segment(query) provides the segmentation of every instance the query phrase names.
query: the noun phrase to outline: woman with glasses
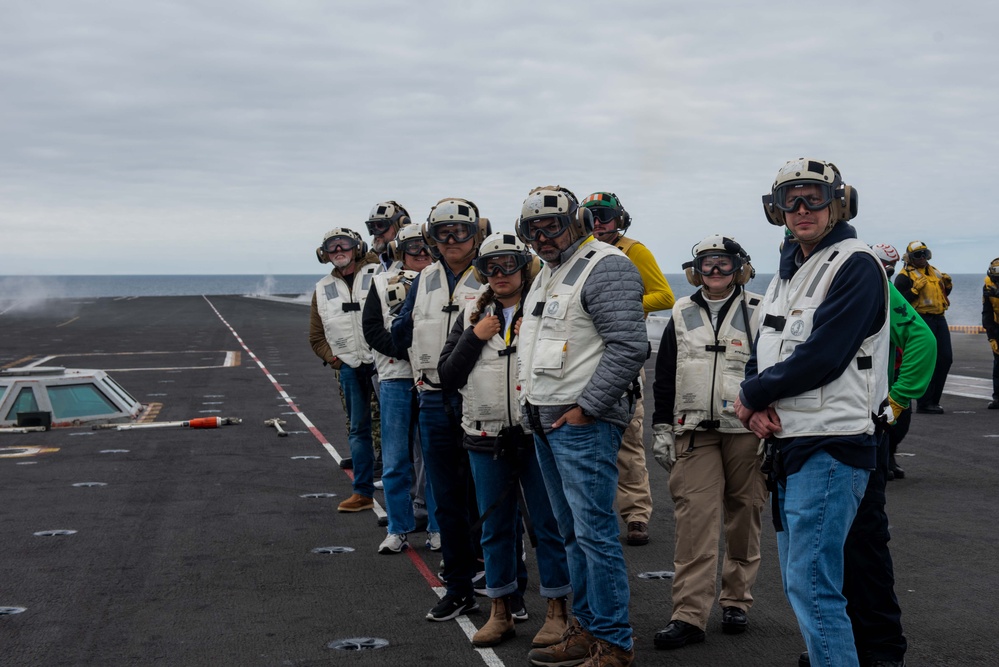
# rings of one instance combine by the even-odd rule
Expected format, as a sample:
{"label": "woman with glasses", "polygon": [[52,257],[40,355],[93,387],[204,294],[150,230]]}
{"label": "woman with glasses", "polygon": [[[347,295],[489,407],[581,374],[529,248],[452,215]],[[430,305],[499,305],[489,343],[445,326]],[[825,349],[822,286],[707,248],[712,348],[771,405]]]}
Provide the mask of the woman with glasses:
{"label": "woman with glasses", "polygon": [[485,562],[486,592],[492,603],[489,621],[471,638],[474,646],[494,646],[515,635],[512,611],[523,606],[518,578],[521,555],[518,545],[521,519],[517,500],[524,500],[536,538],[541,595],[549,599],[546,621],[531,643],[536,648],[558,643],[567,626],[566,597],[571,589],[564,545],[555,520],[534,449],[533,437],[520,426],[519,385],[517,374],[517,321],[522,317],[522,299],[540,265],[513,233],[496,233],[485,240],[472,268],[488,286],[476,302],[467,305],[459,316],[442,351],[438,368],[443,386],[461,392],[463,445],[468,451],[482,526],[482,545]]}
{"label": "woman with glasses", "polygon": [[760,564],[761,511],[767,496],[765,477],[760,470],[759,438],[743,426],[733,411],[758,326],[757,308],[762,297],[743,289],[753,274],[749,256],[735,240],[714,234],[701,241],[693,249],[694,260],[683,265],[689,283],[701,289],[675,303],[657,356],[654,386],[655,410],[653,417],[655,459],[670,473],[669,486],[675,505],[675,573],[672,589],[673,610],[670,623],[655,635],[656,648],[673,649],[704,640],[707,621],[715,600],[720,525],[723,521],[726,547],[719,600],[722,610],[722,631],[728,634],[741,634],[748,626],[747,613],[754,601],[751,592]]}

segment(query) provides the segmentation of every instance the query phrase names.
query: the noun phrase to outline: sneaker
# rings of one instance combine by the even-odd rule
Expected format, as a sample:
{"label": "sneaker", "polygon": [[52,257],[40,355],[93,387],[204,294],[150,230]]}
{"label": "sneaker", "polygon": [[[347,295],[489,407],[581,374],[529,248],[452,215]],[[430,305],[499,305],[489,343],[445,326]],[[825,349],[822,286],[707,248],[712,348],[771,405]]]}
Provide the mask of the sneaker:
{"label": "sneaker", "polygon": [[487,596],[487,590],[485,570],[478,571],[473,577],[472,580],[473,589],[475,594],[481,596]]}
{"label": "sneaker", "polygon": [[632,521],[627,524],[628,531],[626,539],[626,543],[631,546],[642,546],[648,544],[650,540],[647,523],[640,521]]}
{"label": "sneaker", "polygon": [[340,503],[338,507],[338,512],[357,512],[372,509],[374,506],[372,498],[354,493],[346,500]]}
{"label": "sneaker", "polygon": [[427,532],[426,547],[429,551],[439,552],[441,549],[441,536],[439,532]]}
{"label": "sneaker", "polygon": [[477,603],[472,595],[462,597],[448,593],[426,615],[426,619],[431,621],[440,622],[450,620],[479,608]]}
{"label": "sneaker", "polygon": [[384,490],[383,481],[379,479],[373,483],[374,488],[380,490]]}
{"label": "sneaker", "polygon": [[515,623],[520,623],[529,620],[529,616],[524,601],[523,596],[516,591],[509,596],[509,606],[512,617]]}
{"label": "sneaker", "polygon": [[378,548],[378,553],[383,554],[388,554],[399,553],[408,547],[408,538],[406,534],[393,534],[389,533]]}

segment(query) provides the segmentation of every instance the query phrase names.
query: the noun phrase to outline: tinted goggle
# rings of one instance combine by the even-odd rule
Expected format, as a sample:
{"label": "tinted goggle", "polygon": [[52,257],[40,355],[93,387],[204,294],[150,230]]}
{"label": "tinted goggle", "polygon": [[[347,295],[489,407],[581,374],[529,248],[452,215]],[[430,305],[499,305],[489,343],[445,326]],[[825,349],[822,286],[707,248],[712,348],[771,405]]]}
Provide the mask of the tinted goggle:
{"label": "tinted goggle", "polygon": [[439,223],[430,227],[429,234],[437,243],[442,244],[452,240],[456,243],[461,243],[473,238],[476,231],[476,226],[468,222],[447,222],[445,223]]}
{"label": "tinted goggle", "polygon": [[400,244],[400,249],[405,255],[417,256],[421,254],[429,254],[429,249],[425,242],[421,239],[417,238],[418,239],[408,239]]}
{"label": "tinted goggle", "polygon": [[564,233],[569,227],[569,220],[568,216],[562,215],[557,216],[548,216],[524,220],[520,220],[519,227],[521,235],[529,241],[535,241],[542,237],[549,239],[557,237]]}
{"label": "tinted goggle", "polygon": [[391,219],[383,218],[373,219],[369,220],[365,223],[368,231],[373,236],[375,236],[383,234],[391,228],[393,223]]}
{"label": "tinted goggle", "polygon": [[[808,211],[817,211],[828,207],[836,197],[837,191],[829,184],[808,183],[781,185],[773,191],[772,203],[780,210],[786,212],[794,212],[803,204]],[[803,191],[806,187],[810,190],[806,195]]]}
{"label": "tinted goggle", "polygon": [[914,251],[909,253],[909,257],[912,259],[928,259],[929,255],[927,250],[920,250]]}
{"label": "tinted goggle", "polygon": [[742,261],[738,256],[729,254],[704,254],[696,257],[693,262],[693,267],[696,273],[703,275],[709,275],[716,272],[723,276],[729,276],[736,272],[742,268]]}
{"label": "tinted goggle", "polygon": [[523,253],[496,253],[485,256],[476,258],[474,261],[475,268],[480,272],[487,277],[499,275],[512,275],[520,271],[527,265],[529,258],[527,254]]}
{"label": "tinted goggle", "polygon": [[355,248],[360,244],[357,240],[351,237],[345,236],[335,236],[326,240],[324,244],[324,248],[327,253],[344,252]]}
{"label": "tinted goggle", "polygon": [[607,207],[595,207],[597,206],[589,208],[594,218],[594,221],[606,224],[612,222],[620,217],[619,213],[616,209]]}

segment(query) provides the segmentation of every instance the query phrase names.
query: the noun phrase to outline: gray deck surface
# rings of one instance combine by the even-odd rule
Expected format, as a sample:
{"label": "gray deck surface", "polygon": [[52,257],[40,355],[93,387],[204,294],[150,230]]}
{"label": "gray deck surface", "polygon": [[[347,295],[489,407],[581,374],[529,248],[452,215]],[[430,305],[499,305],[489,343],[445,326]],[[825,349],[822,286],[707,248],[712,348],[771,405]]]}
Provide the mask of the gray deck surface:
{"label": "gray deck surface", "polygon": [[[0,607],[25,607],[25,613],[0,616],[0,664],[7,666],[106,665],[522,665],[544,612],[531,554],[532,592],[527,599],[531,620],[517,626],[517,638],[491,651],[474,651],[468,640],[471,624],[426,622],[423,615],[438,599],[428,580],[441,559],[424,548],[422,535],[410,536],[416,548],[395,557],[375,553],[384,533],[374,513],[336,514],[336,504],[350,494],[350,481],[316,434],[324,436],[341,457],[349,454],[333,373],[318,362],[307,343],[308,313],[302,306],[237,297],[214,296],[55,301],[42,310],[0,315],[0,367],[25,364],[56,354],[46,365],[107,368],[185,368],[112,372],[113,376],[141,401],[163,403],[157,422],[216,415],[240,417],[245,423],[216,430],[162,429],[117,432],[75,429],[0,437]],[[999,665],[997,632],[999,440],[999,411],[985,411],[990,390],[960,388],[981,398],[944,394],[945,416],[916,415],[900,461],[908,478],[889,484],[892,547],[911,665]],[[674,651],[655,651],[652,636],[669,621],[670,580],[642,580],[638,573],[672,569],[673,518],[666,473],[649,457],[655,508],[648,547],[625,547],[632,593],[630,609],[639,665],[793,665],[804,644],[781,590],[773,526],[765,519],[762,562],[748,633],[734,638],[720,633],[720,611],[713,613],[705,643]],[[984,336],[954,334],[954,375],[990,378],[992,357]],[[386,649],[349,652],[328,650],[327,643],[350,637],[380,637],[391,642]],[[316,429],[309,431],[249,352],[253,352]],[[262,421],[281,415],[291,436],[282,439]],[[488,618],[488,602],[480,597],[481,611],[466,617],[477,628]],[[312,548],[349,545],[352,554],[314,554]],[[242,353],[239,366],[219,367],[226,350]],[[73,529],[76,535],[38,538],[35,531]],[[333,492],[336,498],[302,498],[312,492]],[[166,352],[172,354],[120,356],[124,352]],[[74,487],[79,482],[105,482],[103,487]],[[245,350],[211,305],[244,341]],[[57,450],[31,454],[33,446]]]}

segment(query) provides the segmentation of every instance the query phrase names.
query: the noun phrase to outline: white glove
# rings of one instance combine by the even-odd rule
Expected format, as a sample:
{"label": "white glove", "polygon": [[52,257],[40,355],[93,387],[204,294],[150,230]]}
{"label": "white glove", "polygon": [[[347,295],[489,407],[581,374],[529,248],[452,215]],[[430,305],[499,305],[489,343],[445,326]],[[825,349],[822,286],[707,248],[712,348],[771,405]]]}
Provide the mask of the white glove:
{"label": "white glove", "polygon": [[897,403],[889,396],[887,405],[882,409],[879,415],[879,419],[885,424],[894,424],[899,416],[904,411],[904,406]]}
{"label": "white glove", "polygon": [[668,473],[672,468],[677,459],[676,454],[675,437],[670,424],[653,424],[654,438],[653,452],[656,460]]}

